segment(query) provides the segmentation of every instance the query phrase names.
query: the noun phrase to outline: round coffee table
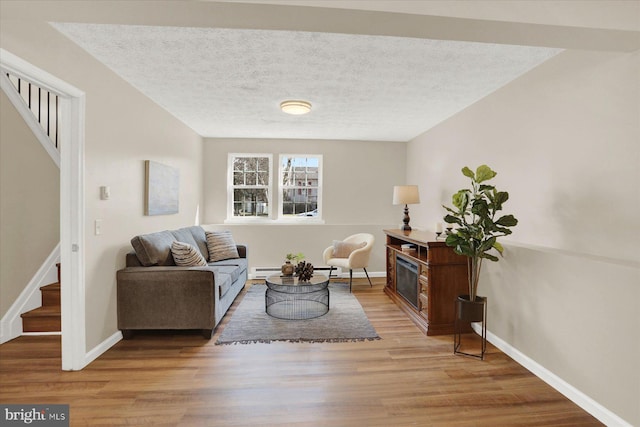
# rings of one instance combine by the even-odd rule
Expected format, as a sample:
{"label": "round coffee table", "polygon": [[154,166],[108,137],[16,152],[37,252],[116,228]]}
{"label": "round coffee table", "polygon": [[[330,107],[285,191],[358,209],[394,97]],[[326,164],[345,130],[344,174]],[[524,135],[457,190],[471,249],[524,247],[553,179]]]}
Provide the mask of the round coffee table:
{"label": "round coffee table", "polygon": [[265,305],[266,313],[273,317],[281,319],[292,320],[312,319],[326,314],[329,310],[329,290],[328,288],[329,280],[326,276],[319,274],[313,276],[308,282],[300,282],[297,277],[274,275],[267,277],[265,281],[267,288],[265,295]]}

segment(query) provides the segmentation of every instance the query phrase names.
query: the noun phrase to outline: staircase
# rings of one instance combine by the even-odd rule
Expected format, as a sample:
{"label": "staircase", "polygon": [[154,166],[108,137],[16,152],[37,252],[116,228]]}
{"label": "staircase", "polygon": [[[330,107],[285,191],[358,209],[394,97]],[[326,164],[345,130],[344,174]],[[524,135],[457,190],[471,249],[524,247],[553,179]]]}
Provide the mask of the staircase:
{"label": "staircase", "polygon": [[22,314],[23,332],[61,332],[61,326],[60,289],[60,263],[56,263],[57,271],[57,282],[41,287],[40,289],[42,296],[42,306]]}

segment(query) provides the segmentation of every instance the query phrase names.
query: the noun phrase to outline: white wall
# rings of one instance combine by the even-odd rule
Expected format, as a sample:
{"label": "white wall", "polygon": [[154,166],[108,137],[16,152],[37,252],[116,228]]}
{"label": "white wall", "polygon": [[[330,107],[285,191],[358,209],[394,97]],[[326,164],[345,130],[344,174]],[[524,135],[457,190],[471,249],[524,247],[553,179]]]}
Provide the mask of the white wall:
{"label": "white wall", "polygon": [[[12,14],[1,14],[0,33],[1,47],[74,86],[86,93],[85,172],[85,195],[86,235],[85,246],[86,322],[86,350],[89,351],[116,332],[116,270],[124,266],[124,254],[131,249],[128,241],[137,234],[195,224],[202,193],[202,138],[98,62],[47,24],[41,15],[35,19],[30,4],[13,4]],[[180,212],[175,215],[144,217],[144,162],[148,158],[177,168],[180,172]],[[99,188],[104,185],[111,187],[111,199],[107,201],[99,200]],[[102,235],[94,236],[94,222],[97,218],[102,220]],[[22,170],[30,170],[33,166],[26,160],[15,166]],[[14,128],[18,123],[2,121],[2,127]],[[24,238],[36,239],[35,229],[33,234],[25,233]],[[43,8],[38,12],[47,15]]]}
{"label": "white wall", "polygon": [[[209,228],[232,229],[235,239],[248,244],[250,253],[249,262],[251,267],[280,266],[284,260],[284,254],[291,252],[303,252],[313,265],[322,265],[322,251],[335,240],[339,240],[351,234],[365,232],[374,234],[376,241],[368,271],[375,272],[386,271],[383,228],[397,228],[402,218],[402,207],[392,205],[392,193],[394,184],[404,184],[406,143],[387,142],[294,140],[205,139],[203,163],[205,188],[203,222]],[[248,226],[224,223],[227,212],[227,153],[272,153],[274,161],[274,192],[277,192],[278,154],[323,154],[323,218],[326,224],[296,225],[261,224]],[[277,213],[277,193],[271,202]]]}
{"label": "white wall", "polygon": [[582,51],[566,51],[411,142],[407,154],[408,180],[414,180],[424,188],[422,203],[414,208],[414,221],[430,229],[444,214],[441,204],[450,205],[452,193],[469,185],[459,170],[466,165],[473,167],[486,163],[499,172],[494,181],[499,189],[509,191],[511,197],[505,206],[505,213],[513,213],[520,221],[506,247],[505,260],[486,264],[478,292],[489,297],[488,329],[500,338],[633,425],[640,425],[640,372],[637,363],[640,352],[640,310],[636,307],[640,297],[640,224],[637,213],[640,209],[640,124],[639,53],[602,53]]}

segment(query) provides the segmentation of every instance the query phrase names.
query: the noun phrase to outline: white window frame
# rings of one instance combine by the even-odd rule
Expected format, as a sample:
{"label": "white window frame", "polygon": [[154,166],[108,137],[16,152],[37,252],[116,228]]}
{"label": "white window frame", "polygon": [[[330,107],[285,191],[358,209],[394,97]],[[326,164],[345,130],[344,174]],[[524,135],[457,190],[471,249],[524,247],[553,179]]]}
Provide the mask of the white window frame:
{"label": "white window frame", "polygon": [[[225,222],[264,222],[271,221],[273,217],[273,155],[269,153],[228,153],[227,178],[227,218]],[[250,158],[248,157],[268,158],[269,170],[269,174],[268,183],[265,187],[267,191],[268,208],[266,217],[248,216],[244,217],[234,216],[234,202],[233,198],[234,190],[239,187],[234,185],[233,176],[235,158]]]}
{"label": "white window frame", "polygon": [[[306,223],[304,224],[315,223],[324,224],[322,213],[323,163],[323,155],[317,154],[280,154],[278,161],[278,173],[277,177],[278,181],[278,220],[281,222]],[[318,160],[318,173],[317,196],[317,205],[318,215],[315,217],[309,217],[303,216],[299,217],[293,216],[285,216],[283,213],[283,191],[285,187],[282,182],[283,171],[282,162],[283,164],[283,159],[288,157],[303,158],[314,158]]]}

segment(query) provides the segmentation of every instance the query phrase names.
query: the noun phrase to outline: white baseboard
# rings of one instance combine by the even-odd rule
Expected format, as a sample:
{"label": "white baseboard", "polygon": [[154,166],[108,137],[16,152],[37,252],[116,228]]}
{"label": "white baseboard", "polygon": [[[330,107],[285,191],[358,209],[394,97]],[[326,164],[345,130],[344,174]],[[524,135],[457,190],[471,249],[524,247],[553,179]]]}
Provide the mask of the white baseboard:
{"label": "white baseboard", "polygon": [[[633,426],[605,407],[544,367],[489,331],[487,331],[487,340],[504,353],[572,401],[580,407],[603,423],[608,426],[625,427],[633,427]],[[481,326],[478,324],[473,324],[472,326],[476,333],[481,334]]]}
{"label": "white baseboard", "polygon": [[85,355],[83,368],[88,365],[108,350],[115,344],[123,339],[122,331],[118,331],[99,344],[91,350]]}
{"label": "white baseboard", "polygon": [[39,288],[57,281],[57,270],[56,265],[60,260],[60,245],[58,244],[49,255],[38,270],[0,321],[0,344],[13,339],[23,334],[21,314],[41,306],[42,302]]}

